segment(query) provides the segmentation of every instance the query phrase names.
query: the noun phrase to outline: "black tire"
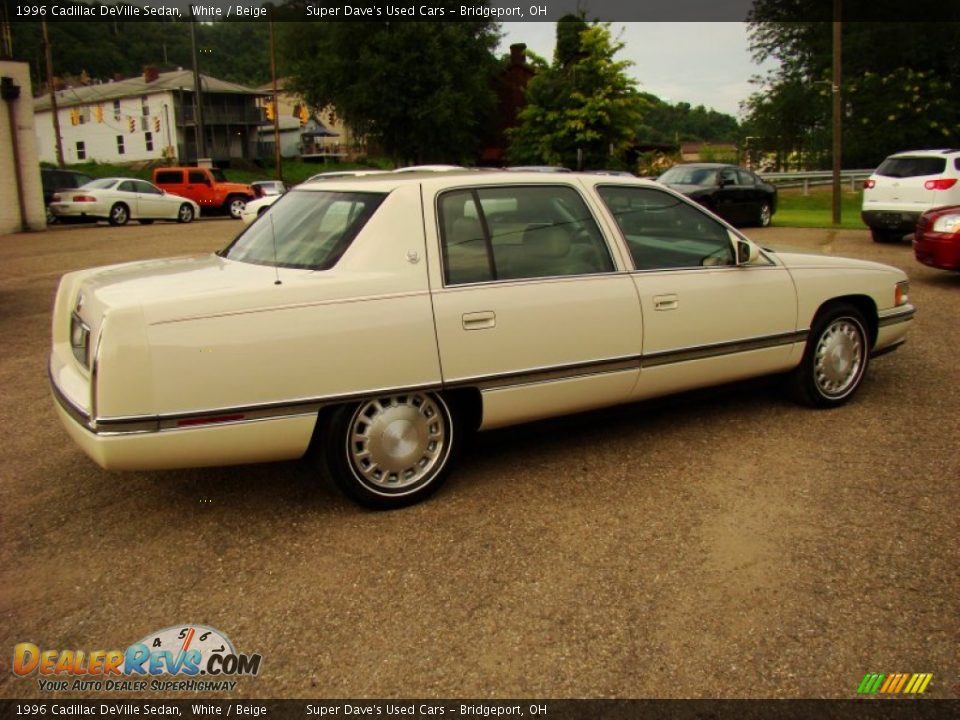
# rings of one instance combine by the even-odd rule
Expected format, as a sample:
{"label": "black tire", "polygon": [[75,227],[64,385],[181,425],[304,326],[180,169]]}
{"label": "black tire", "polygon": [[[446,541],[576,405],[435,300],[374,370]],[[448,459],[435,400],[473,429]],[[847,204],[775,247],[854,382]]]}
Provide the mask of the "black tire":
{"label": "black tire", "polygon": [[47,205],[46,210],[46,219],[47,225],[51,225],[57,223],[57,216],[53,214],[52,210]]}
{"label": "black tire", "polygon": [[117,202],[111,208],[108,217],[108,222],[112,225],[119,226],[126,225],[129,220],[129,208],[123,203]]}
{"label": "black tire", "polygon": [[897,230],[892,230],[871,228],[871,235],[874,242],[879,243],[891,243],[900,242],[906,233],[901,232]]}
{"label": "black tire", "polygon": [[183,203],[178,210],[177,219],[177,223],[189,223],[193,221],[194,217],[194,211],[192,206],[187,203]]}
{"label": "black tire", "polygon": [[773,213],[771,204],[765,201],[760,204],[756,221],[757,226],[762,227],[768,227],[771,225]]}
{"label": "black tire", "polygon": [[861,383],[869,363],[870,337],[864,317],[856,307],[847,303],[836,303],[823,308],[815,318],[800,365],[793,371],[789,379],[789,389],[795,400],[810,406],[820,408],[837,407],[845,403],[855,394]]}
{"label": "black tire", "polygon": [[234,219],[240,219],[245,207],[247,200],[245,197],[238,195],[228,197],[225,204],[225,208],[228,214]]}
{"label": "black tire", "polygon": [[334,410],[321,430],[319,455],[327,471],[341,491],[351,499],[371,509],[384,510],[406,506],[425,500],[443,484],[454,462],[461,442],[460,426],[450,408],[440,394],[413,392],[379,396],[360,403],[342,406]]}
{"label": "black tire", "polygon": [[139,224],[144,225],[150,225],[154,223],[154,219],[140,219],[141,220],[138,220]]}

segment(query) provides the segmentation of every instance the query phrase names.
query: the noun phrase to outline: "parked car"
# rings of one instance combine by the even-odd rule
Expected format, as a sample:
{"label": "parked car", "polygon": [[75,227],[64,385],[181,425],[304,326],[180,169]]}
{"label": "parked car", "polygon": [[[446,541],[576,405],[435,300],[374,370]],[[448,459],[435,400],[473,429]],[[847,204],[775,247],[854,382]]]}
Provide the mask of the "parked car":
{"label": "parked car", "polygon": [[960,149],[906,151],[889,156],[864,183],[861,218],[870,229],[874,242],[896,242],[915,230],[917,222],[922,213],[933,207],[960,204]]}
{"label": "parked car", "polygon": [[769,226],[777,209],[777,189],[749,170],[735,166],[719,163],[692,163],[674,166],[660,176],[658,182],[686,195],[732,224],[743,226],[754,225],[762,227]]}
{"label": "parked car", "polygon": [[270,196],[279,196],[286,192],[289,188],[287,184],[279,180],[268,180],[264,181],[256,181],[249,183],[257,199]]}
{"label": "parked car", "polygon": [[204,213],[225,213],[236,219],[240,218],[246,203],[256,198],[254,191],[250,184],[229,182],[221,169],[200,167],[158,167],[153,170],[153,182],[168,192],[189,198],[198,204]]}
{"label": "parked car", "polygon": [[277,201],[283,195],[279,194],[272,194],[263,196],[246,203],[241,215],[241,219],[244,224],[249,224],[265,213],[273,203]]}
{"label": "parked car", "polygon": [[284,460],[309,454],[351,498],[375,508],[394,507],[426,498],[450,471],[466,434],[771,373],[787,373],[794,396],[816,407],[837,407],[855,395],[871,358],[901,345],[914,312],[903,271],[867,261],[766,251],[680,194],[649,181],[584,174],[467,173],[388,174],[307,183],[291,190],[270,211],[273,223],[254,222],[217,254],[127,264],[68,273],[61,281],[55,303],[50,373],[58,414],[71,437],[104,468],[150,469]]}
{"label": "parked car", "polygon": [[55,217],[73,219],[106,220],[112,225],[124,225],[132,219],[146,225],[156,220],[172,220],[182,223],[191,222],[199,213],[198,205],[187,198],[168,193],[146,181],[128,178],[101,178],[89,182],[75,190],[57,192],[49,206]]}
{"label": "parked car", "polygon": [[916,259],[923,264],[940,269],[960,271],[960,204],[928,210],[923,213],[917,222],[913,246]]}
{"label": "parked car", "polygon": [[57,217],[52,212],[49,207],[55,193],[60,190],[68,190],[77,188],[94,179],[87,174],[74,171],[41,167],[40,171],[44,198],[44,204],[46,208],[47,223],[51,224],[57,221]]}

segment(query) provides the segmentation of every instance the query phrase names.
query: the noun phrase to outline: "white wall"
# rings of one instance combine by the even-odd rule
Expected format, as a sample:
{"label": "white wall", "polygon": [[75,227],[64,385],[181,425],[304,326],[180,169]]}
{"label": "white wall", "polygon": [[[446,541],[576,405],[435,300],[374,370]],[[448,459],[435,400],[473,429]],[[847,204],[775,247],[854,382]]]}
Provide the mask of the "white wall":
{"label": "white wall", "polygon": [[[12,78],[15,84],[20,87],[20,98],[12,102],[18,140],[17,149],[26,215],[25,219],[28,230],[43,230],[46,226],[46,222],[35,135],[32,91],[28,64],[0,60],[0,76]],[[8,102],[0,100],[0,195],[4,200],[0,205],[0,234],[19,232],[22,228],[17,191],[17,181]]]}
{"label": "white wall", "polygon": [[[166,91],[147,95],[147,113],[144,117],[141,96],[119,98],[119,110],[115,109],[114,99],[80,106],[59,108],[59,115],[64,161],[67,165],[89,161],[117,163],[160,159],[169,141],[176,146],[176,128],[167,126],[175,122],[173,94]],[[36,112],[36,123],[40,160],[56,164],[56,148],[51,109]],[[81,112],[83,123],[74,125],[71,119],[72,113],[77,110]],[[96,111],[98,105],[103,109],[102,123],[96,120]],[[152,150],[147,149],[147,132],[152,136]],[[80,156],[78,141],[83,143],[85,158]],[[119,150],[118,136],[123,138],[123,153]],[[135,129],[132,133],[128,125],[133,117]],[[155,127],[159,119],[159,132]]]}

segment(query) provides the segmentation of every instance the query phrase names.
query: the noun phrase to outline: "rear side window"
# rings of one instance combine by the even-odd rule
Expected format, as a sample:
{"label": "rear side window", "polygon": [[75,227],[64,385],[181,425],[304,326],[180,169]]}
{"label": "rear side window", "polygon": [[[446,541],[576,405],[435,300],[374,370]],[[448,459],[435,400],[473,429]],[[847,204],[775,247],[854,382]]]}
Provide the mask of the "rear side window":
{"label": "rear side window", "polygon": [[946,167],[946,159],[941,157],[892,157],[886,159],[876,171],[878,175],[897,178],[907,178],[942,174]]}
{"label": "rear side window", "polygon": [[201,171],[188,171],[188,183],[197,184],[204,184],[207,182],[207,178],[206,174]]}
{"label": "rear side window", "polygon": [[445,280],[448,285],[505,280],[577,275],[612,272],[614,266],[601,232],[581,197],[573,188],[565,186],[511,186],[464,189],[448,192],[440,196],[438,207],[441,233]]}
{"label": "rear side window", "polygon": [[181,184],[183,180],[183,176],[182,171],[161,171],[157,172],[155,181],[158,185],[167,184]]}

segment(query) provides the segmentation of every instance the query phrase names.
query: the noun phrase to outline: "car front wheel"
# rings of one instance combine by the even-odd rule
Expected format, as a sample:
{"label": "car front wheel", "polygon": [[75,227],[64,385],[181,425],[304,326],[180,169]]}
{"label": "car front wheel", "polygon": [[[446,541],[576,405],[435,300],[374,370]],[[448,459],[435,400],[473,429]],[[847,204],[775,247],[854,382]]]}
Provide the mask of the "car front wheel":
{"label": "car front wheel", "polygon": [[194,218],[194,209],[188,204],[183,202],[178,211],[177,218],[177,222],[182,223],[190,223]]}
{"label": "car front wheel", "polygon": [[228,199],[228,209],[230,216],[234,219],[239,219],[244,211],[246,205],[246,201],[243,197],[235,196]]}
{"label": "car front wheel", "polygon": [[851,398],[859,387],[867,367],[869,358],[869,338],[863,316],[857,308],[844,302],[827,307],[816,319],[810,333],[802,361],[790,377],[792,393],[797,400],[814,407],[827,408],[839,406]]}
{"label": "car front wheel", "polygon": [[129,219],[129,210],[125,204],[121,203],[116,203],[111,208],[109,213],[108,220],[111,225],[120,226],[125,225]]}
{"label": "car front wheel", "polygon": [[460,440],[451,410],[442,397],[433,393],[412,392],[371,398],[358,404],[338,407],[331,415],[324,429],[321,452],[328,471],[339,488],[352,499],[372,509],[391,509],[419,502],[434,492],[447,477]]}

